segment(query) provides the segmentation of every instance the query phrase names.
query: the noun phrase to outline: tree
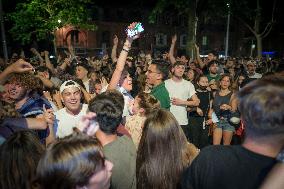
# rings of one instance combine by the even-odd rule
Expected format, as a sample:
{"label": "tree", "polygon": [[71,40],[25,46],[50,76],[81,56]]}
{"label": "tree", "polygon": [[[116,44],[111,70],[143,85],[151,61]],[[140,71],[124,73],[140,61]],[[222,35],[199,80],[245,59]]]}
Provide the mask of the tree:
{"label": "tree", "polygon": [[224,11],[226,7],[226,2],[225,4],[223,0],[187,0],[159,0],[156,5],[151,14],[149,18],[152,23],[154,22],[155,18],[158,14],[160,14],[168,8],[171,8],[171,11],[176,10],[180,15],[184,15],[187,19],[187,43],[186,48],[188,56],[189,54],[193,59],[195,56],[194,46],[196,43],[196,32],[197,30],[199,17],[205,17],[208,19],[213,18],[216,20],[217,18],[221,18],[225,16],[224,14],[220,14],[220,11],[216,11],[216,7],[222,12]]}
{"label": "tree", "polygon": [[[196,14],[196,12],[197,0],[159,0],[156,5],[151,14],[149,18],[152,23],[154,22],[155,18],[157,15],[162,13],[165,9],[169,7],[173,7],[175,9],[181,14],[185,15],[188,19],[188,25],[187,44],[187,54],[190,54],[189,52],[194,48],[194,46],[196,39],[195,33],[196,29],[194,26],[196,26],[197,19]],[[191,56],[193,56],[192,52]]]}
{"label": "tree", "polygon": [[247,0],[159,0],[154,8],[150,17],[150,21],[154,20],[155,16],[161,13],[169,7],[174,9],[181,14],[186,15],[188,22],[187,50],[187,51],[192,53],[193,46],[196,41],[196,28],[198,23],[198,18],[202,17],[206,20],[215,21],[219,19],[224,19],[228,13],[227,4],[230,4],[230,14],[242,23],[252,32],[256,39],[257,43],[257,54],[259,58],[261,57],[262,47],[262,40],[269,34],[272,29],[275,22],[274,14],[277,0],[273,0],[271,15],[269,20],[263,18],[263,12],[266,11],[267,12],[268,7],[262,7],[260,1],[260,0],[251,1]]}
{"label": "tree", "polygon": [[[48,35],[52,34],[54,36],[56,29],[65,25],[72,25],[83,29],[96,30],[96,25],[90,22],[90,10],[86,8],[91,5],[91,0],[30,0],[25,3],[18,3],[14,12],[8,14],[8,16],[13,23],[13,26],[10,31],[15,40],[20,40],[24,44],[25,44],[31,41],[33,34],[37,40],[45,39]],[[54,40],[54,46],[55,44],[55,38]]]}
{"label": "tree", "polygon": [[268,21],[265,22],[262,16],[263,14],[263,10],[261,7],[260,0],[257,0],[253,3],[255,3],[255,10],[251,12],[251,8],[248,5],[248,0],[236,0],[232,1],[233,12],[233,16],[246,26],[249,30],[251,32],[252,32],[256,39],[257,45],[257,57],[260,58],[262,57],[262,40],[266,37],[268,36],[272,29],[275,22],[274,16],[277,0],[273,0],[271,15],[271,16]]}

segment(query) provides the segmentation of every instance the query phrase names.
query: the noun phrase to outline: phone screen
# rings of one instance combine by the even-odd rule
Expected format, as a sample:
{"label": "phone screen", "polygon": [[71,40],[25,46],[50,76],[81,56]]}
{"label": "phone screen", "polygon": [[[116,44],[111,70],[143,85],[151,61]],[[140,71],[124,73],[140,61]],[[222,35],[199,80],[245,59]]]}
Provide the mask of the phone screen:
{"label": "phone screen", "polygon": [[142,23],[138,22],[140,23],[137,23],[133,29],[129,29],[129,28],[126,30],[127,34],[129,37],[133,37],[138,34],[144,31],[144,29]]}

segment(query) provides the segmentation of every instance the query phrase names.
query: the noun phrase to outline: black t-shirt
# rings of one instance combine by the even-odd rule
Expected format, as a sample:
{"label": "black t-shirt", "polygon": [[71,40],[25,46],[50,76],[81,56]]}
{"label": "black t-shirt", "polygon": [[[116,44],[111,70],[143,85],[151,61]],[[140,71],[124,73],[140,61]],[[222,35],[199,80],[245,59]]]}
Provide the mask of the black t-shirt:
{"label": "black t-shirt", "polygon": [[276,162],[275,158],[273,158],[254,153],[255,152],[250,151],[239,145],[233,146],[220,146],[209,146],[203,149],[191,165],[184,173],[182,181],[182,188],[185,189],[248,189],[254,189],[258,188],[268,173]]}

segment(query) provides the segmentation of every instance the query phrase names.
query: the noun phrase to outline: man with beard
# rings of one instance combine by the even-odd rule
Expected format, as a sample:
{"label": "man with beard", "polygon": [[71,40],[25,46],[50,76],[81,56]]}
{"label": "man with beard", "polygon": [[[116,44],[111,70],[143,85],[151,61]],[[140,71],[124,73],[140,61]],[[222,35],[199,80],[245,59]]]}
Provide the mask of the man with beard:
{"label": "man with beard", "polygon": [[62,101],[64,103],[65,107],[56,112],[55,113],[56,118],[57,128],[55,131],[57,137],[62,138],[66,136],[71,134],[73,131],[73,127],[76,127],[82,116],[86,114],[88,107],[87,103],[86,105],[81,103],[81,99],[82,95],[80,85],[74,81],[72,80],[68,80],[63,83],[60,88],[60,92]]}
{"label": "man with beard", "polygon": [[165,81],[165,86],[169,93],[170,98],[171,100],[171,104],[170,111],[175,117],[183,129],[187,137],[188,137],[188,122],[187,115],[186,106],[198,106],[200,102],[195,93],[196,93],[195,89],[192,83],[189,81],[183,79],[183,75],[185,71],[185,66],[184,64],[180,62],[176,62],[173,67],[171,71],[172,71],[172,78]]}
{"label": "man with beard", "polygon": [[214,60],[213,60],[208,63],[208,67],[209,73],[205,76],[207,76],[209,82],[214,79],[215,81],[219,81],[220,79],[220,75],[218,73],[218,61]]}

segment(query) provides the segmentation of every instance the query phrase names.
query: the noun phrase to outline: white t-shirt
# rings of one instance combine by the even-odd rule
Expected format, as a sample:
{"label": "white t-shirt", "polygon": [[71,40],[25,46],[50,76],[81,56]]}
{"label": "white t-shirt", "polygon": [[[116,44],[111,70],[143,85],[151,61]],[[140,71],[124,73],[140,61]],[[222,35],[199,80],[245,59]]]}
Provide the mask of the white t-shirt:
{"label": "white t-shirt", "polygon": [[73,127],[76,127],[80,120],[83,115],[86,115],[88,107],[88,105],[87,104],[83,104],[82,108],[79,114],[75,115],[72,115],[66,111],[66,108],[63,108],[56,112],[55,113],[56,119],[55,121],[57,128],[55,128],[56,137],[62,138],[71,134],[72,134],[73,130]]}
{"label": "white t-shirt", "polygon": [[256,73],[256,71],[253,75],[249,75],[248,73],[248,77],[250,78],[257,79],[262,78],[262,74]]}
{"label": "white t-shirt", "polygon": [[85,87],[87,92],[89,93],[90,92],[90,88],[89,83],[90,85],[90,79],[86,80],[88,81],[83,82],[83,83]]}
{"label": "white t-shirt", "polygon": [[[182,100],[186,100],[190,98],[196,93],[194,85],[189,81],[182,79],[182,81],[178,82],[173,81],[172,79],[169,79],[165,81],[165,86],[169,93],[170,98],[178,98]],[[179,106],[171,104],[170,111],[175,117],[180,125],[186,125],[188,124],[188,120],[187,115],[186,106]]]}

